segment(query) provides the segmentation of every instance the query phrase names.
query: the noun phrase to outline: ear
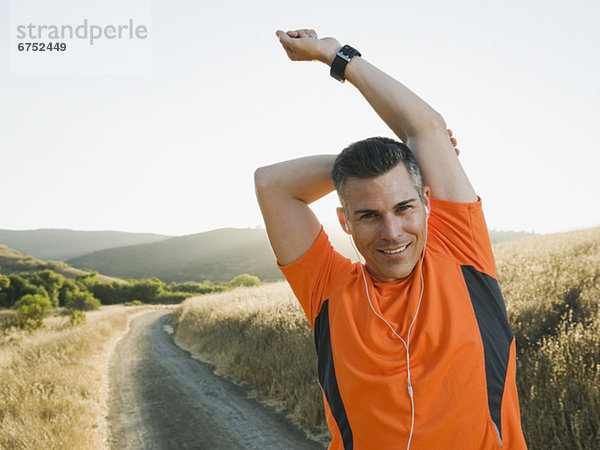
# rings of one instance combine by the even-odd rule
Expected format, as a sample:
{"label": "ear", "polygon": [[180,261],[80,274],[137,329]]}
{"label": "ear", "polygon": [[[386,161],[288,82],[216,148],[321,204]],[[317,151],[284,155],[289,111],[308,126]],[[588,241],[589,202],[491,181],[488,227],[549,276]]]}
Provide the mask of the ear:
{"label": "ear", "polygon": [[428,186],[424,186],[423,191],[423,204],[425,209],[426,217],[429,217],[431,210],[430,193],[430,189]]}
{"label": "ear", "polygon": [[337,215],[339,223],[342,228],[347,234],[351,234],[350,231],[349,223],[346,218],[344,213],[343,208],[339,207],[336,210]]}

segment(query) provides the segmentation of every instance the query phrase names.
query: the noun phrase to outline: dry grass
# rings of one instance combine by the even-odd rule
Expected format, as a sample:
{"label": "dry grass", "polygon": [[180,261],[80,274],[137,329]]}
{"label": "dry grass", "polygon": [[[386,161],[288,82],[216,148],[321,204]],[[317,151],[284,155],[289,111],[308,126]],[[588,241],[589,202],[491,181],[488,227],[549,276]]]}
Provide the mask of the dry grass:
{"label": "dry grass", "polygon": [[11,449],[33,448],[56,449],[96,449],[107,448],[105,441],[108,432],[106,423],[108,388],[107,371],[109,355],[118,338],[127,329],[128,317],[136,309],[121,307],[105,307],[98,311],[88,313],[84,324],[74,327],[68,326],[68,317],[54,317],[46,319],[44,328],[36,331],[10,330],[0,333],[0,448]]}
{"label": "dry grass", "polygon": [[600,227],[594,229],[537,237],[499,245],[495,249],[498,266],[498,277],[508,305],[508,312],[517,342],[518,384],[521,406],[523,430],[531,448],[540,449],[558,448],[587,449],[600,447]]}
{"label": "dry grass", "polygon": [[[600,228],[569,233],[535,237],[497,245],[495,249],[499,280],[505,296],[518,350],[518,383],[524,432],[530,449],[579,449],[598,448],[600,435]],[[312,333],[302,312],[286,284],[278,283],[257,288],[239,289],[225,293],[191,299],[184,302],[173,319],[177,326],[176,341],[195,355],[214,364],[223,374],[251,385],[262,395],[290,411],[294,422],[304,426],[324,425],[321,394],[316,381],[316,360]]]}

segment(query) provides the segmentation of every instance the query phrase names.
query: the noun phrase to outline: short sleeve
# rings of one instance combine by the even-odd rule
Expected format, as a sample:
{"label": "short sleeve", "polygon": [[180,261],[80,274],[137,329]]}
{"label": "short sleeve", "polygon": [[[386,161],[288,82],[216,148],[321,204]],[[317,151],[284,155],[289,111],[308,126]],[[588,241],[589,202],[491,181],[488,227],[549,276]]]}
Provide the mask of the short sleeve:
{"label": "short sleeve", "polygon": [[433,251],[455,260],[461,265],[471,265],[496,279],[494,259],[488,231],[483,212],[481,197],[474,203],[459,203],[436,199],[431,199],[431,212],[428,223],[428,251]]}
{"label": "short sleeve", "polygon": [[340,254],[335,251],[325,232],[322,228],[320,233],[313,245],[299,260],[284,266],[278,265],[287,280],[300,303],[312,328],[324,301],[328,298],[328,293],[334,265],[337,260],[346,260]]}

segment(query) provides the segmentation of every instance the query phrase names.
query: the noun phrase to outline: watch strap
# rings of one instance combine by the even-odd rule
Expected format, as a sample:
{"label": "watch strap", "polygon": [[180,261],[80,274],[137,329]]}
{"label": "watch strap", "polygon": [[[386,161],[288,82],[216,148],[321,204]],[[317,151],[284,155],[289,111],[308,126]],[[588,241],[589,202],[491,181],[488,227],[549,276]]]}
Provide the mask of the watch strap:
{"label": "watch strap", "polygon": [[353,57],[357,56],[361,56],[361,53],[357,50],[349,45],[345,45],[339,49],[331,65],[330,71],[330,75],[337,80],[341,82],[345,82],[345,69],[348,63]]}

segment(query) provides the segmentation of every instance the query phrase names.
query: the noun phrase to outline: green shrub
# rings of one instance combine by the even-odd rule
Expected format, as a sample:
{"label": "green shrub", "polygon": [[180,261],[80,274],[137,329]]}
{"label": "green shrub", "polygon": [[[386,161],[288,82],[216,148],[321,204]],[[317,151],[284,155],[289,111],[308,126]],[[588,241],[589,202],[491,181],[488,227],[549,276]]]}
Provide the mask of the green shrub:
{"label": "green shrub", "polygon": [[13,308],[16,310],[16,315],[13,323],[20,328],[37,328],[41,327],[43,323],[43,319],[47,313],[52,308],[52,304],[48,298],[41,295],[34,295],[28,294],[19,299],[15,304]]}
{"label": "green shrub", "polygon": [[64,283],[59,291],[59,306],[65,306],[66,299],[75,293],[80,291],[80,288],[76,281],[72,279],[65,279]]}
{"label": "green shrub", "polygon": [[22,277],[29,281],[33,285],[44,288],[48,294],[48,297],[54,307],[59,306],[59,299],[60,291],[66,279],[61,275],[50,270],[44,270],[42,271],[21,274]]}
{"label": "green shrub", "polygon": [[83,323],[85,321],[86,317],[85,313],[79,310],[74,309],[70,309],[68,310],[69,314],[69,322],[71,326],[79,325]]}
{"label": "green shrub", "polygon": [[7,277],[0,276],[0,292],[7,294],[2,297],[2,306],[11,307],[20,298],[25,295],[30,294],[34,295],[37,294],[47,297],[54,307],[59,306],[59,301],[60,291],[66,279],[61,275],[49,270],[45,270],[34,272],[27,272],[19,274],[12,274]]}
{"label": "green shrub", "polygon": [[78,275],[75,277],[75,281],[80,284],[85,286],[88,289],[98,282],[97,277],[98,272],[94,271],[90,271],[83,274]]}
{"label": "green shrub", "polygon": [[143,302],[139,300],[131,300],[133,301],[126,302],[125,301],[124,306],[138,306],[143,305]]}
{"label": "green shrub", "polygon": [[237,287],[244,286],[246,287],[257,286],[261,284],[261,282],[259,278],[255,276],[247,274],[241,274],[236,276],[228,283],[230,287]]}
{"label": "green shrub", "polygon": [[125,290],[127,289],[125,285],[115,282],[98,282],[91,287],[91,291],[94,296],[95,297],[100,300],[103,305],[122,303],[128,300]]}
{"label": "green shrub", "polygon": [[216,284],[208,280],[201,282],[203,283],[191,281],[179,283],[171,283],[167,286],[167,290],[171,292],[182,292],[198,294],[205,294],[209,293],[220,292],[224,290],[223,284]]}
{"label": "green shrub", "polygon": [[165,283],[157,278],[149,278],[151,279],[135,280],[131,280],[126,290],[127,294],[128,300],[141,299],[145,302],[150,303],[156,301],[165,288]]}
{"label": "green shrub", "polygon": [[0,275],[0,291],[7,289],[10,285],[10,278],[7,277],[1,274]]}
{"label": "green shrub", "polygon": [[99,300],[94,297],[90,292],[86,291],[80,291],[72,294],[68,296],[65,302],[65,307],[71,309],[83,311],[90,310],[94,310],[99,308],[101,304]]}
{"label": "green shrub", "polygon": [[40,295],[49,299],[48,291],[42,285],[37,285],[31,280],[28,273],[18,275],[14,274],[9,275],[9,286],[3,291],[7,294],[5,298],[5,302],[3,306],[8,307],[13,307],[18,300],[22,297],[29,294],[32,295]]}
{"label": "green shrub", "polygon": [[7,290],[10,285],[10,278],[7,277],[0,274],[0,307],[4,307],[8,306],[8,294]]}

